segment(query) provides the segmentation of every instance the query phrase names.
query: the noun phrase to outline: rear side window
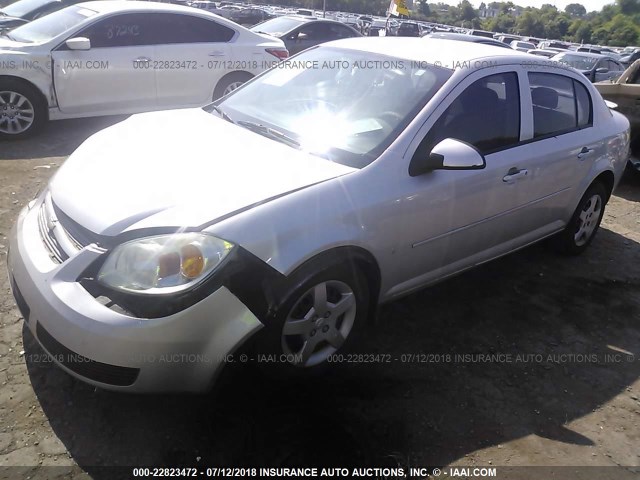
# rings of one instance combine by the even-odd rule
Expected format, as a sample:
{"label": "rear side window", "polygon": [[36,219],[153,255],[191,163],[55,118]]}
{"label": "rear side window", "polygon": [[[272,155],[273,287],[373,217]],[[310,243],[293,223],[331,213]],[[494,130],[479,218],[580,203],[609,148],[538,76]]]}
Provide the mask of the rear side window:
{"label": "rear side window", "polygon": [[592,125],[592,109],[590,96],[585,86],[574,80],[574,85],[576,100],[578,123],[578,128],[584,128]]}
{"label": "rear side window", "polygon": [[592,119],[590,96],[585,87],[571,78],[561,75],[545,73],[529,73],[530,90],[533,108],[534,130],[534,138],[547,137],[570,132],[591,125]]}

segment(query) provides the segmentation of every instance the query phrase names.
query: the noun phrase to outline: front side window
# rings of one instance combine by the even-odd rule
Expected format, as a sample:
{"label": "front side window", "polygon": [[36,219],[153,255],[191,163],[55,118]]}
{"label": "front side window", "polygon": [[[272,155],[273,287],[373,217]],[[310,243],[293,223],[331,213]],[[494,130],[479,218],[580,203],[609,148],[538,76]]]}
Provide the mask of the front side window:
{"label": "front side window", "polygon": [[115,15],[101,20],[82,31],[76,36],[89,38],[91,44],[91,48],[104,48],[154,45],[154,31],[160,30],[154,20],[153,15],[138,13],[127,14]]}
{"label": "front side window", "polygon": [[591,103],[589,94],[581,83],[571,78],[562,75],[546,73],[528,73],[533,110],[534,130],[534,138],[545,137],[569,132],[590,125],[591,121]]}
{"label": "front side window", "polygon": [[235,32],[227,27],[206,19],[180,14],[156,13],[131,13],[133,14],[118,15],[102,20],[88,28],[79,35],[89,38],[92,48],[101,48],[188,43],[204,43],[227,42],[234,36]]}
{"label": "front side window", "polygon": [[77,6],[72,6],[57,11],[14,29],[9,33],[8,37],[16,41],[27,43],[34,43],[45,42],[50,40],[80,24],[80,23],[97,14],[97,12],[88,8]]}
{"label": "front side window", "polygon": [[458,96],[436,122],[418,148],[420,155],[427,155],[441,141],[448,138],[456,139],[472,145],[479,150],[483,155],[509,147],[518,143],[520,130],[520,100],[517,73],[509,72],[488,76],[476,81]]}

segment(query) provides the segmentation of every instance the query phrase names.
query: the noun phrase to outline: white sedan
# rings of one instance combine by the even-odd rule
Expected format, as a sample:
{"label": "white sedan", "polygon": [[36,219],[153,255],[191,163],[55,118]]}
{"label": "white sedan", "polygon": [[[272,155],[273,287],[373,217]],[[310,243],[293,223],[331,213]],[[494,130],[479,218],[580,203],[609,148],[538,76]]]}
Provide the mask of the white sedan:
{"label": "white sedan", "polygon": [[288,53],[282,41],[252,32],[232,22],[202,10],[169,4],[129,1],[96,1],[71,6],[15,29],[0,38],[0,138],[21,138],[33,133],[47,120],[128,113],[203,105],[228,93],[252,77],[287,57]]}

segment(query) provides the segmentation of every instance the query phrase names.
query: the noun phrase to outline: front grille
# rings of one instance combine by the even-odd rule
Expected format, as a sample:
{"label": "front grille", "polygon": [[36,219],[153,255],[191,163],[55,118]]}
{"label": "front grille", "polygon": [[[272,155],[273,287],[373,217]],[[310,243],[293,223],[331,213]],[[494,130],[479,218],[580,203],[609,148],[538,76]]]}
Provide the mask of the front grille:
{"label": "front grille", "polygon": [[38,213],[38,225],[41,239],[51,259],[56,263],[61,264],[70,257],[68,255],[64,250],[53,233],[53,228],[49,228],[49,220],[47,216],[46,202],[43,202]]}
{"label": "front grille", "polygon": [[60,343],[38,322],[36,329],[37,336],[42,345],[54,359],[67,368],[81,376],[94,381],[115,386],[130,386],[135,382],[139,374],[140,370],[135,368],[116,366],[95,361],[74,352]]}

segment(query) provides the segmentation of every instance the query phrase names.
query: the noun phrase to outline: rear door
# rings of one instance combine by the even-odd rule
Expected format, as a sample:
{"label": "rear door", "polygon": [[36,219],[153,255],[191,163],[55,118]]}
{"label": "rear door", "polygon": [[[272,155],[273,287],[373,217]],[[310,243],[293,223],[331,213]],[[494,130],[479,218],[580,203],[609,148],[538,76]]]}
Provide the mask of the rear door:
{"label": "rear door", "polygon": [[575,189],[591,169],[593,159],[603,154],[605,146],[603,141],[594,141],[592,103],[588,90],[577,77],[556,73],[529,72],[526,77],[528,85],[524,98],[525,108],[523,118],[524,126],[523,139],[527,139],[519,150],[518,164],[528,172],[527,181],[520,193],[522,197],[523,213],[519,219],[521,230],[517,244],[524,244],[562,228],[567,220],[567,206],[575,195]]}
{"label": "rear door", "polygon": [[242,57],[240,52],[232,53],[231,41],[237,36],[236,31],[214,20],[182,14],[163,13],[154,15],[158,24],[162,26],[157,32],[155,53],[153,59],[153,66],[155,70],[158,106],[165,107],[200,106],[212,100],[214,88],[223,76],[229,71],[236,69],[234,64],[248,59]]}
{"label": "rear door", "polygon": [[156,26],[148,14],[136,13],[124,13],[103,18],[72,36],[77,37],[87,37],[91,43],[91,49],[86,51],[70,50],[64,42],[52,51],[54,87],[60,110],[65,113],[82,114],[130,113],[155,108],[156,98],[155,72],[146,64],[154,55],[153,36]]}

